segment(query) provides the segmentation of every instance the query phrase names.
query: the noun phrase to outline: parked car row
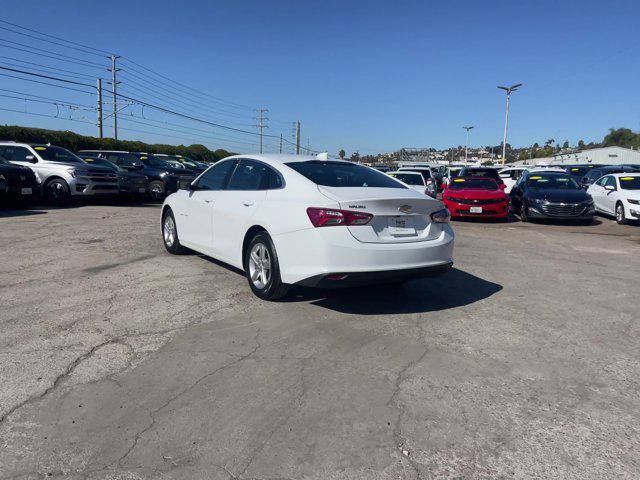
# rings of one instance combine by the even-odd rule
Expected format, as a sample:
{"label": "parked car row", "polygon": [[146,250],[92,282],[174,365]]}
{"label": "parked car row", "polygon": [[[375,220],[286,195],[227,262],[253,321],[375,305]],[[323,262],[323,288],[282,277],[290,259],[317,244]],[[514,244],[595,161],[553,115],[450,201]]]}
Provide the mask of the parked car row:
{"label": "parked car row", "polygon": [[[458,167],[450,166],[445,174],[442,197],[453,218],[462,217],[508,218],[510,212],[515,214],[524,222],[537,219],[573,220],[582,223],[591,223],[596,212],[615,217],[618,223],[625,223],[631,220],[640,220],[640,169],[631,165],[614,165],[606,166],[597,165],[593,166],[568,166],[563,168],[555,166],[514,166],[499,170],[495,168],[470,166]],[[406,170],[400,170],[389,174],[415,189],[432,197],[436,196],[419,175]]]}
{"label": "parked car row", "polygon": [[87,197],[111,195],[126,195],[130,197],[141,198],[149,196],[154,199],[162,200],[169,193],[177,191],[181,180],[190,182],[200,173],[207,169],[206,165],[183,156],[155,155],[149,153],[100,150],[85,150],[75,153],[63,148],[51,145],[10,142],[0,142],[0,197],[11,197],[21,199],[30,199],[41,197],[52,203],[63,203],[75,197]]}

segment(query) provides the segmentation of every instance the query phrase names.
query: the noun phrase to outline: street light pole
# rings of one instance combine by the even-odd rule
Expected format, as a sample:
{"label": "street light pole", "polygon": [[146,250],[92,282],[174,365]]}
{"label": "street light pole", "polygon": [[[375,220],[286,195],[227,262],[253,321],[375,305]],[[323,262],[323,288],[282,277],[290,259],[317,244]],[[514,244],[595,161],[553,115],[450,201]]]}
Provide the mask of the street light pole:
{"label": "street light pole", "polygon": [[468,163],[468,152],[469,136],[470,130],[471,130],[476,127],[474,126],[463,126],[465,127],[461,127],[466,130],[466,136],[465,155],[465,163]]}
{"label": "street light pole", "polygon": [[502,163],[504,166],[506,159],[506,149],[508,128],[508,124],[510,104],[510,97],[511,93],[515,91],[524,84],[516,84],[509,87],[500,86],[496,87],[503,90],[506,92],[506,109],[505,124],[503,140]]}

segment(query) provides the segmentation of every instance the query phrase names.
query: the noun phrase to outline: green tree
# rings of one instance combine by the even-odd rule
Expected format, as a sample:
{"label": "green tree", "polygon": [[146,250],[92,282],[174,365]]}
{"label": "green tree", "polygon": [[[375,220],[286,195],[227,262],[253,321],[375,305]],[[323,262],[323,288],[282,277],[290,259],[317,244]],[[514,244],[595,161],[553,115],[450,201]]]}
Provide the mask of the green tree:
{"label": "green tree", "polygon": [[341,149],[339,152],[339,157],[341,160],[345,160],[344,159],[346,155],[346,153],[344,149]]}
{"label": "green tree", "polygon": [[568,140],[564,140],[566,141],[564,142],[562,147],[563,149],[567,149],[569,148],[569,144]]}
{"label": "green tree", "polygon": [[616,129],[610,128],[609,133],[604,138],[603,144],[606,146],[610,146],[635,147],[640,147],[640,134],[634,133],[631,129],[625,128],[620,128]]}
{"label": "green tree", "polygon": [[354,152],[351,156],[349,161],[356,162],[360,161],[360,156],[359,152]]}

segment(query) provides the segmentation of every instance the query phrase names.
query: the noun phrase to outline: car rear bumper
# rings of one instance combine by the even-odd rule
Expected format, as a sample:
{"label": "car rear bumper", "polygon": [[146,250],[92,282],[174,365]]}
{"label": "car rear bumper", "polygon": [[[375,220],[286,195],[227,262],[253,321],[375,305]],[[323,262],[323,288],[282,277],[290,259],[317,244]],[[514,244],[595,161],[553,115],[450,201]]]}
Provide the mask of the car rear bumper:
{"label": "car rear bumper", "polygon": [[419,278],[439,276],[447,272],[451,269],[453,262],[449,262],[436,265],[417,268],[363,272],[336,272],[329,274],[322,274],[307,278],[296,283],[296,285],[322,288],[345,288],[366,285],[393,283]]}
{"label": "car rear bumper", "polygon": [[443,268],[449,268],[453,261],[454,233],[449,224],[444,224],[439,236],[430,240],[400,243],[368,243],[357,241],[345,227],[313,228],[272,236],[277,251],[282,282],[292,284],[317,284],[330,274],[346,274],[349,282],[366,283],[381,282],[380,278],[399,277],[425,276],[429,271],[438,272]]}
{"label": "car rear bumper", "polygon": [[482,213],[471,213],[470,208],[476,205],[461,204],[448,201],[444,201],[445,204],[449,210],[452,217],[472,217],[495,218],[508,218],[508,202],[477,205],[478,207],[482,207]]}

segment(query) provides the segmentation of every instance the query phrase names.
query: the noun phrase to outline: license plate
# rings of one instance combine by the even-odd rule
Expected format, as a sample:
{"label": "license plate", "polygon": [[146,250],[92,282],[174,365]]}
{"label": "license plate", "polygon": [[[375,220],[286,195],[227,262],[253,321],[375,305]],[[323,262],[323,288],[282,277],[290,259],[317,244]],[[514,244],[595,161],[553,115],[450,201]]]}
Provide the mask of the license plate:
{"label": "license plate", "polygon": [[142,187],[141,187],[138,189],[139,193],[145,193],[146,189]]}
{"label": "license plate", "polygon": [[32,188],[22,188],[21,190],[21,194],[24,195],[31,195],[32,193]]}
{"label": "license plate", "polygon": [[481,213],[483,212],[483,208],[481,207],[473,206],[471,207],[470,208],[470,213]]}
{"label": "license plate", "polygon": [[389,220],[389,225],[388,229],[390,234],[396,236],[405,236],[416,235],[416,231],[413,219],[410,217],[394,217]]}

